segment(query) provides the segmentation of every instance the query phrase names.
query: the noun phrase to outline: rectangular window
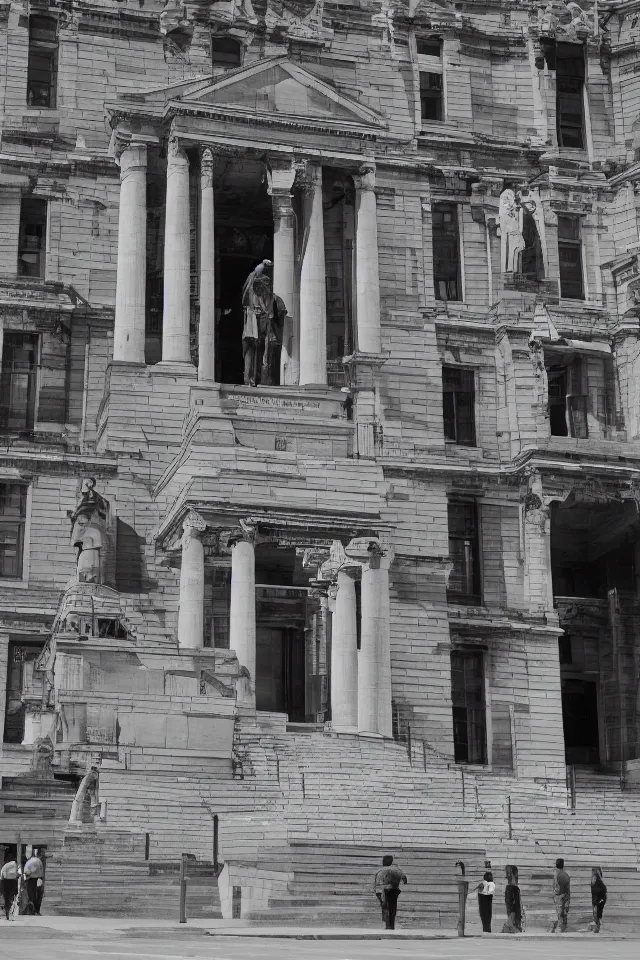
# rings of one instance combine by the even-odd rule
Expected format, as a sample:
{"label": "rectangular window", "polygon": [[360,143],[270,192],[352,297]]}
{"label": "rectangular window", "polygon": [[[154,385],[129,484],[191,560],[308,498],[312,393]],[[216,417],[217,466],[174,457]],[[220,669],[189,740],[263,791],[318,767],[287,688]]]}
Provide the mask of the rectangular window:
{"label": "rectangular window", "polygon": [[584,51],[582,45],[561,43],[556,46],[556,117],[558,143],[560,147],[584,149],[584,106],[583,102],[585,73]]}
{"label": "rectangular window", "polygon": [[455,763],[465,763],[486,764],[487,759],[483,656],[482,651],[452,651],[451,656],[451,683]]}
{"label": "rectangular window", "polygon": [[9,483],[0,483],[0,578],[21,579],[23,570],[24,535],[26,520],[27,487],[21,484]]}
{"label": "rectangular window", "polygon": [[439,300],[456,301],[461,300],[460,255],[457,204],[448,202],[433,203],[432,211],[433,253],[435,298]]}
{"label": "rectangular window", "polygon": [[457,602],[472,604],[480,604],[480,574],[477,508],[475,502],[450,500],[448,504],[448,525],[449,553],[453,566],[450,576],[447,592],[448,599]]}
{"label": "rectangular window", "polygon": [[443,407],[445,440],[461,445],[475,446],[475,374],[473,370],[456,367],[449,367],[443,366]]}
{"label": "rectangular window", "polygon": [[47,108],[56,108],[56,98],[58,57],[58,23],[56,18],[48,16],[34,15],[29,18],[29,35],[27,89],[27,102],[29,106]]}
{"label": "rectangular window", "polygon": [[26,432],[33,430],[35,419],[37,380],[38,335],[19,331],[6,331],[3,340],[2,362],[0,370],[0,428],[5,431]]}
{"label": "rectangular window", "polygon": [[575,357],[571,360],[561,356],[554,360],[552,353],[547,360],[548,400],[550,423],[550,432],[552,436],[569,436],[580,439],[588,439],[588,423],[587,418],[588,396],[583,357]]}
{"label": "rectangular window", "polygon": [[421,117],[423,121],[443,121],[443,93],[442,74],[420,71],[420,87]]}
{"label": "rectangular window", "polygon": [[21,200],[19,235],[18,258],[18,276],[44,279],[45,272],[47,200],[29,197]]}
{"label": "rectangular window", "polygon": [[37,643],[10,641],[8,647],[8,653],[6,699],[4,734],[4,743],[21,744],[24,736],[24,725],[25,709],[22,700],[23,695],[29,690],[34,665],[43,648],[43,643]]}
{"label": "rectangular window", "polygon": [[444,95],[442,49],[442,41],[437,37],[429,37],[427,38],[417,38],[416,43],[417,58],[419,73],[421,116],[421,121],[438,122],[444,120]]}
{"label": "rectangular window", "polygon": [[562,298],[577,299],[584,299],[584,292],[582,262],[582,247],[580,225],[580,220],[579,216],[563,215],[558,215],[558,243],[560,282],[560,293]]}

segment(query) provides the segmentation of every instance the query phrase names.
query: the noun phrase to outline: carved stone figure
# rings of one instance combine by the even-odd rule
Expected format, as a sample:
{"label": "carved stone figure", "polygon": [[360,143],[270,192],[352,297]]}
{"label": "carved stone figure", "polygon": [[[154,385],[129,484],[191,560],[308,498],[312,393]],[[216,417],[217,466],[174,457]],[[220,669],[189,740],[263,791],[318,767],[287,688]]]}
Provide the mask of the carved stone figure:
{"label": "carved stone figure", "polygon": [[77,578],[79,582],[94,583],[101,583],[101,560],[106,538],[106,528],[108,513],[108,503],[95,489],[95,478],[88,478],[83,481],[81,500],[75,510],[66,512],[72,524],[71,541],[77,552]]}
{"label": "carved stone figure", "polygon": [[516,200],[515,192],[511,189],[506,189],[501,193],[499,207],[499,217],[501,237],[501,268],[503,272],[519,272],[521,253],[525,246],[525,241],[523,236],[520,209]]}
{"label": "carved stone figure", "polygon": [[273,328],[274,316],[274,298],[271,279],[267,272],[272,266],[272,262],[265,259],[254,269],[245,282],[242,293],[242,302],[244,313],[243,344],[244,370],[244,385],[256,386],[261,381],[265,363],[269,363],[269,344],[277,338]]}
{"label": "carved stone figure", "polygon": [[37,777],[46,779],[52,777],[52,764],[54,753],[54,745],[49,737],[44,738],[38,738],[33,745],[31,768],[32,773]]}

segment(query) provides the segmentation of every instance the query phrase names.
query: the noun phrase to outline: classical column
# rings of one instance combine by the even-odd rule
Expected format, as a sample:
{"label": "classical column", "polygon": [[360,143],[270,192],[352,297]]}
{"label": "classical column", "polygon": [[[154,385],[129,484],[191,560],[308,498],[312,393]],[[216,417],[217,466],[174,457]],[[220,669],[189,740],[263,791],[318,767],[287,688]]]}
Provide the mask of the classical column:
{"label": "classical column", "polygon": [[333,728],[339,730],[358,730],[358,662],[355,575],[355,567],[339,570],[337,576],[337,591],[335,601],[335,613],[333,620],[331,655],[331,712]]}
{"label": "classical column", "polygon": [[361,643],[358,658],[358,729],[364,733],[378,733],[391,736],[391,683],[389,630],[388,571],[388,559],[372,551],[368,564],[363,567],[361,586]]}
{"label": "classical column", "polygon": [[162,362],[190,362],[190,229],[189,206],[189,164],[187,156],[176,138],[170,138],[168,147],[165,222],[164,265],[164,296]]}
{"label": "classical column", "polygon": [[274,160],[270,160],[268,168],[269,193],[272,197],[274,225],[273,254],[273,292],[282,299],[287,309],[283,335],[280,369],[280,384],[298,384],[300,360],[300,337],[297,306],[295,300],[295,269],[294,218],[292,202],[292,189],[296,170],[291,163],[283,165]]}
{"label": "classical column", "polygon": [[305,214],[304,235],[300,281],[300,369],[299,384],[327,384],[326,357],[326,293],[322,185],[322,166],[310,163],[302,182]]}
{"label": "classical column", "polygon": [[353,177],[356,191],[356,242],[355,247],[357,348],[360,353],[379,354],[381,350],[380,305],[376,197],[374,192],[375,180],[375,164],[366,163],[360,168],[359,174]]}
{"label": "classical column", "polygon": [[180,578],[180,593],[178,623],[178,641],[179,649],[201,649],[204,645],[204,549],[201,537],[207,525],[201,516],[192,510],[183,522],[182,555]]}
{"label": "classical column", "polygon": [[243,675],[237,686],[237,700],[249,706],[255,706],[256,638],[255,565],[255,531],[247,525],[243,525],[242,531],[235,533],[230,537],[229,542],[232,547],[231,597],[230,606],[230,647],[236,654]]}
{"label": "classical column", "polygon": [[200,285],[199,348],[198,381],[215,381],[215,266],[213,156],[209,148],[202,151],[201,162],[200,235]]}
{"label": "classical column", "polygon": [[120,167],[120,189],[115,316],[113,356],[114,361],[125,361],[144,364],[145,360],[146,246],[146,186],[147,148],[145,144],[130,142],[120,154],[118,162]]}

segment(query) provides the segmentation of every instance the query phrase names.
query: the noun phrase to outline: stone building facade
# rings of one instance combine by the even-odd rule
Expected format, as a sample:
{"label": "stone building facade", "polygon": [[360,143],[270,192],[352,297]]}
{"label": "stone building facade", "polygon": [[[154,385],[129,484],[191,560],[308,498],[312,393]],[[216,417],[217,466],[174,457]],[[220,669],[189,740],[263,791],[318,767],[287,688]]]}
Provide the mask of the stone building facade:
{"label": "stone building facade", "polygon": [[[296,735],[421,743],[424,756],[488,777],[564,786],[567,763],[634,773],[638,753],[640,420],[639,104],[637,3],[427,2],[263,0],[13,1],[0,3],[0,309],[3,337],[0,383],[0,712],[4,797],[0,842],[25,835],[25,809],[34,817],[29,842],[56,844],[59,818],[46,825],[31,802],[47,777],[94,797],[89,816],[75,804],[71,822],[128,823],[155,839],[153,770],[225,779],[251,760],[241,729]],[[273,263],[273,289],[285,308],[254,387],[243,372],[243,283],[264,259]],[[148,814],[138,822],[128,807],[127,771],[149,774]],[[27,799],[11,804],[6,797],[22,783]]]}

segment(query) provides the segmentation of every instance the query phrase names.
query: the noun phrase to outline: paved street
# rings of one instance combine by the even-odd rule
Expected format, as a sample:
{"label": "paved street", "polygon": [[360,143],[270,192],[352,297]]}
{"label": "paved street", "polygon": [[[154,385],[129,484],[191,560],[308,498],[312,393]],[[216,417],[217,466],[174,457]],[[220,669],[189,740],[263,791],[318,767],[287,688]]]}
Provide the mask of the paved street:
{"label": "paved street", "polygon": [[[170,927],[164,935],[159,928],[150,934],[148,930],[133,927],[127,931],[120,929],[92,935],[87,925],[71,936],[66,932],[31,923],[18,922],[14,924],[0,923],[0,946],[12,955],[26,955],[45,941],[47,960],[83,960],[87,958],[103,958],[107,960],[206,960],[256,960],[352,960],[451,960],[546,960],[551,952],[558,953],[557,938],[499,937],[482,939],[414,940],[390,942],[390,938],[378,940],[336,940],[280,939],[271,937],[208,935],[202,929],[192,928],[180,931]],[[635,960],[638,954],[638,942],[583,935],[562,937],[562,956],[578,960]]]}

